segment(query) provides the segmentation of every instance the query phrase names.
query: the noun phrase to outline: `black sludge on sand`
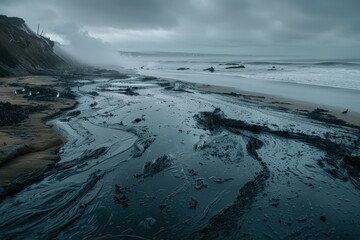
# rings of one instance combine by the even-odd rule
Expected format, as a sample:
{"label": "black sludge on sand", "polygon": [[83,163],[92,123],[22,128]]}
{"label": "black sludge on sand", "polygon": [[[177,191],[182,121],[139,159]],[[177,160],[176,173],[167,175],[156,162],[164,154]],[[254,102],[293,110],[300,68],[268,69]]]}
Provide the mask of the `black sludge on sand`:
{"label": "black sludge on sand", "polygon": [[[359,187],[359,137],[355,128],[324,124],[305,115],[260,106],[221,95],[200,93],[191,88],[190,84],[179,82],[168,82],[158,78],[135,76],[130,79],[98,79],[79,85],[78,107],[70,112],[71,117],[63,116],[50,122],[69,140],[60,151],[62,160],[33,177],[26,175],[23,185],[16,194],[7,191],[0,205],[0,239],[13,239],[15,235],[23,239],[39,236],[46,238],[69,239],[259,239],[266,237],[271,239],[322,238],[355,238],[360,231],[347,222],[360,220],[356,203],[360,200]],[[128,87],[136,90],[137,95],[119,93]],[[88,107],[94,103],[96,97],[96,107]],[[75,79],[74,88],[78,85]],[[68,121],[61,121],[65,117]]]}
{"label": "black sludge on sand", "polygon": [[135,178],[141,178],[152,177],[156,174],[159,173],[172,165],[173,159],[174,158],[168,155],[164,155],[156,159],[151,162],[146,162],[144,168],[143,173],[137,174],[136,173]]}
{"label": "black sludge on sand", "polygon": [[[285,131],[273,130],[269,127],[256,124],[249,124],[243,121],[227,118],[220,108],[216,108],[211,112],[200,112],[194,116],[200,128],[207,129],[215,133],[224,129],[232,132],[236,134],[242,134],[249,135],[249,132],[256,135],[263,134],[270,134],[277,137],[306,143],[326,152],[326,162],[332,166],[331,170],[324,164],[322,159],[319,160],[319,166],[323,168],[330,176],[346,182],[350,177],[352,185],[359,189],[360,171],[359,156],[352,155],[356,150],[354,146],[338,143],[334,143],[333,140],[304,134],[305,133],[296,133]],[[251,135],[246,146],[246,147],[247,153],[260,163],[262,169],[253,181],[249,181],[239,190],[239,194],[234,202],[227,208],[212,217],[204,228],[189,235],[189,239],[222,239],[233,238],[237,229],[241,228],[242,217],[246,211],[250,209],[256,198],[259,194],[266,187],[266,183],[272,174],[266,164],[258,154],[258,150],[264,146],[263,142]],[[317,116],[322,115],[324,111],[318,110],[309,116],[311,119],[316,114],[316,120],[323,120],[324,122],[339,123],[343,123],[331,117],[330,115],[323,119]],[[287,236],[298,236],[303,233],[299,231],[285,235]],[[321,215],[320,220],[326,222],[326,217]],[[277,208],[278,204],[272,205]],[[345,170],[347,176],[343,175]],[[308,186],[314,187],[312,184]],[[307,228],[311,228],[310,224]]]}
{"label": "black sludge on sand", "polygon": [[[191,234],[187,239],[226,239],[234,234],[239,227],[238,223],[242,218],[242,217],[254,202],[259,193],[265,188],[266,181],[270,178],[270,172],[264,161],[259,156],[257,152],[263,145],[262,141],[254,137],[250,137],[246,146],[247,151],[249,155],[259,162],[262,168],[259,174],[255,178],[254,180],[248,182],[240,189],[235,201],[228,207],[211,217],[207,225],[202,229]],[[205,127],[212,131],[219,127],[223,124],[224,114],[219,107],[212,112],[202,112],[195,116],[195,118],[202,127]],[[238,125],[239,128],[249,129],[253,129],[247,125],[243,123]],[[258,128],[254,128],[254,132],[258,132]]]}
{"label": "black sludge on sand", "polygon": [[331,124],[337,124],[344,125],[347,123],[344,121],[339,119],[334,116],[329,114],[328,111],[320,108],[318,108],[308,113],[307,116],[312,119]]}
{"label": "black sludge on sand", "polygon": [[17,123],[27,118],[28,118],[29,114],[40,111],[44,110],[48,107],[46,105],[30,106],[25,106],[15,105],[8,102],[0,102],[0,126],[3,126],[12,124]]}

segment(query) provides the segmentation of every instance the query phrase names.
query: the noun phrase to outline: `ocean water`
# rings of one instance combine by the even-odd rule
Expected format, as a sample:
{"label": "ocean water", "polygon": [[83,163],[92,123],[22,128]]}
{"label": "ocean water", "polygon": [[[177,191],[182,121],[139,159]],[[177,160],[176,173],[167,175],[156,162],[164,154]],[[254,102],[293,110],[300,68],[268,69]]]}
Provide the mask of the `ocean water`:
{"label": "ocean water", "polygon": [[[360,63],[360,59],[298,59],[282,56],[266,56],[211,54],[171,53],[154,52],[150,53],[132,52],[119,52],[122,60],[122,66],[126,68],[135,70],[141,74],[158,77],[168,78],[176,80],[221,86],[236,88],[242,90],[265,94],[276,95],[282,97],[316,104],[320,106],[328,106],[338,108],[339,110],[348,108],[360,113]],[[233,66],[228,64],[242,64],[246,68],[228,69],[226,68]],[[211,73],[202,69],[214,67],[215,72]],[[190,68],[187,70],[176,70],[179,68]],[[271,70],[274,66],[276,70]]]}

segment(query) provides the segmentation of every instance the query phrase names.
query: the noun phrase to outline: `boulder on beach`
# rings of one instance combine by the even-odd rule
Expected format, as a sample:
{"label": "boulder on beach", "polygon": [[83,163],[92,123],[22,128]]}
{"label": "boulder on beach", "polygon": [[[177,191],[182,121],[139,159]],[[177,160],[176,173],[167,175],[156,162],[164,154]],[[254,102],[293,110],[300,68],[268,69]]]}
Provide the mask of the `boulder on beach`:
{"label": "boulder on beach", "polygon": [[205,71],[213,72],[216,70],[212,67],[208,68],[202,70]]}
{"label": "boulder on beach", "polygon": [[232,69],[245,68],[245,66],[241,64],[239,65],[226,67],[226,69]]}

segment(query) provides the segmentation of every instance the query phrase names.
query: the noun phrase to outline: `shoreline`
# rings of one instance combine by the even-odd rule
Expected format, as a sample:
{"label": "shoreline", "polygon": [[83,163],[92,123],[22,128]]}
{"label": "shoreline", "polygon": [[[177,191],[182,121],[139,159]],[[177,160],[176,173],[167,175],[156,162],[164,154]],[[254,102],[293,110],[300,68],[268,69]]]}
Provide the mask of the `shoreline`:
{"label": "shoreline", "polygon": [[212,73],[203,72],[199,73],[195,73],[183,71],[165,71],[139,70],[139,74],[177,81],[205,85],[210,85],[222,88],[230,88],[242,91],[253,93],[257,95],[263,95],[276,96],[280,98],[287,99],[296,102],[301,102],[307,105],[313,104],[320,108],[328,108],[337,109],[341,112],[348,108],[350,112],[355,112],[360,115],[360,109],[357,103],[360,101],[359,95],[360,90],[352,89],[338,88],[326,86],[312,85],[297,83],[256,79],[252,79],[244,77],[234,76],[216,72]]}
{"label": "shoreline", "polygon": [[30,106],[35,108],[46,105],[44,110],[29,113],[28,117],[20,122],[3,126],[0,127],[0,136],[1,140],[0,151],[0,186],[5,186],[22,174],[29,173],[53,163],[57,162],[60,158],[57,152],[67,141],[51,127],[46,122],[55,117],[76,106],[76,100],[67,98],[61,98],[50,101],[45,101],[29,99],[24,98],[23,95],[15,95],[14,91],[24,86],[29,88],[44,87],[60,92],[65,90],[65,86],[58,86],[55,78],[51,76],[42,76],[30,75],[23,77],[0,78],[0,83],[1,101],[10,103],[15,106],[20,106],[25,109]]}
{"label": "shoreline", "polygon": [[216,94],[225,95],[241,100],[263,105],[268,107],[277,108],[280,110],[287,110],[294,111],[300,114],[309,113],[317,109],[321,109],[325,110],[329,114],[337,118],[346,122],[346,124],[352,125],[360,128],[360,113],[351,111],[346,114],[342,114],[341,110],[335,107],[320,105],[316,105],[316,103],[303,102],[303,101],[286,98],[279,96],[259,93],[242,90],[235,88],[218,86],[210,85],[199,85],[192,88],[195,90],[202,91]]}
{"label": "shoreline", "polygon": [[[5,82],[10,80],[30,86],[50,86],[60,91],[64,90],[64,86],[55,86],[57,83],[53,76],[42,76],[31,75],[23,77],[0,78],[0,91],[2,95],[1,101],[21,105],[29,105],[37,106],[45,103],[50,105],[49,109],[43,111],[30,114],[28,118],[14,125],[0,126],[0,135],[1,139],[0,148],[0,176],[0,186],[5,186],[22,174],[29,173],[53,163],[56,163],[60,158],[57,151],[66,143],[66,139],[58,133],[51,126],[47,125],[47,121],[75,107],[77,101],[69,99],[64,99],[54,102],[34,101],[25,99],[20,96],[16,96],[12,93],[19,87],[10,86],[10,82]],[[236,88],[185,82],[171,79],[159,78],[165,81],[171,83],[179,82],[192,85],[192,89],[202,92],[217,94],[239,100],[256,104],[260,106],[273,108],[279,111],[292,111],[300,115],[304,115],[313,111],[317,108],[316,104],[285,98],[279,96],[259,93],[242,90]],[[340,126],[351,126],[360,127],[360,113],[352,112],[343,115],[338,109],[325,106],[319,106],[338,119],[345,121],[346,124],[336,124]],[[14,126],[19,127],[19,129],[13,129]],[[150,76],[142,75],[145,78]]]}

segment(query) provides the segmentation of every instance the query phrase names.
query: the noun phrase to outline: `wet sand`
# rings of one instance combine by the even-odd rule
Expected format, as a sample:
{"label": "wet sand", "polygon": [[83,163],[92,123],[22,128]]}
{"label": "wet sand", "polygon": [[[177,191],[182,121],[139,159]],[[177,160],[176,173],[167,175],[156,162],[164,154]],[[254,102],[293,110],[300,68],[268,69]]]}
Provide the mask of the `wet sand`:
{"label": "wet sand", "polygon": [[[74,110],[50,121],[56,131],[68,140],[59,151],[61,161],[22,180],[31,182],[34,177],[37,181],[14,196],[5,196],[0,203],[0,239],[32,239],[36,238],[53,239],[185,239],[291,239],[312,238],[353,239],[360,234],[360,213],[356,203],[360,201],[359,148],[360,140],[358,127],[345,124],[335,124],[333,119],[322,121],[313,119],[310,113],[281,107],[285,104],[268,99],[269,103],[262,103],[266,97],[240,93],[230,94],[218,89],[221,94],[212,93],[198,85],[181,82],[172,82],[162,79],[133,75],[127,79],[99,78],[91,81],[82,79],[75,80],[82,85],[74,90],[78,93],[78,104]],[[318,111],[316,116],[327,117],[326,112]]]}
{"label": "wet sand", "polygon": [[75,106],[76,101],[71,99],[59,98],[53,101],[42,101],[26,99],[20,94],[15,95],[15,90],[19,90],[23,87],[49,87],[61,92],[64,90],[62,86],[55,86],[56,83],[54,78],[49,76],[28,76],[24,77],[0,78],[0,101],[9,103],[25,107],[30,106],[35,107],[41,105],[46,105],[46,109],[38,112],[30,113],[29,117],[21,122],[0,127],[0,185],[5,185],[18,176],[24,173],[28,173],[59,160],[58,149],[65,143],[65,139],[54,131],[51,127],[46,124],[47,120]]}
{"label": "wet sand", "polygon": [[273,95],[263,94],[252,92],[244,91],[232,88],[226,87],[207,85],[196,85],[194,89],[211,93],[231,95],[229,96],[241,100],[248,101],[254,103],[258,103],[258,104],[279,109],[297,111],[301,113],[314,111],[317,108],[325,109],[330,114],[341,120],[342,120],[349,124],[356,126],[360,126],[360,112],[355,112],[350,110],[346,115],[341,112],[346,109],[341,109],[333,107],[322,105],[317,105],[313,103],[298,101]]}
{"label": "wet sand", "polygon": [[141,74],[175,80],[178,80],[191,83],[195,83],[236,89],[242,91],[246,91],[256,93],[255,95],[271,95],[305,103],[309,105],[313,104],[321,108],[338,108],[340,112],[348,108],[352,112],[360,113],[360,108],[358,102],[360,102],[360,94],[358,89],[348,89],[322,86],[294,83],[288,82],[272,81],[260,79],[255,79],[234,75],[228,75],[221,72],[217,73],[216,71],[212,73],[208,72],[196,72],[160,70],[149,70],[138,70]]}

